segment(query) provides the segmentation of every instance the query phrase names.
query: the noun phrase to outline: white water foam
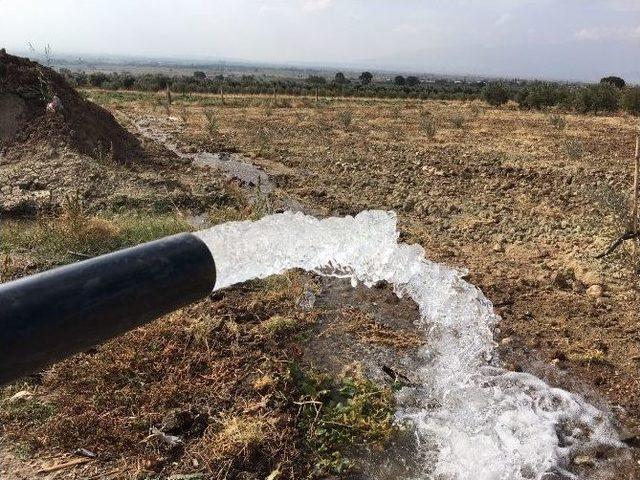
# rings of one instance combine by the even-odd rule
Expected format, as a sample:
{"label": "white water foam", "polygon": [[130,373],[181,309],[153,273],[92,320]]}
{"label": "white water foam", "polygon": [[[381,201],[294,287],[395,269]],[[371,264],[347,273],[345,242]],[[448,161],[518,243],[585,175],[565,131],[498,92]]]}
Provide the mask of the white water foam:
{"label": "white water foam", "polygon": [[426,457],[434,461],[425,461],[421,478],[485,480],[502,479],[542,479],[549,471],[563,471],[576,452],[620,446],[616,433],[604,415],[577,395],[549,386],[532,375],[507,371],[496,366],[492,329],[498,321],[491,304],[477,288],[463,280],[461,272],[427,260],[421,246],[398,243],[395,213],[379,211],[365,211],[354,217],[318,219],[298,213],[286,213],[268,216],[256,222],[230,222],[196,233],[213,251],[218,275],[216,290],[254,278],[262,278],[296,268],[363,281],[368,287],[382,279],[392,284],[397,295],[407,295],[417,303],[420,313],[419,325],[425,331],[425,345],[420,352],[422,365],[417,374],[420,387],[403,389],[398,395],[400,409],[397,414],[398,421],[411,420]]}

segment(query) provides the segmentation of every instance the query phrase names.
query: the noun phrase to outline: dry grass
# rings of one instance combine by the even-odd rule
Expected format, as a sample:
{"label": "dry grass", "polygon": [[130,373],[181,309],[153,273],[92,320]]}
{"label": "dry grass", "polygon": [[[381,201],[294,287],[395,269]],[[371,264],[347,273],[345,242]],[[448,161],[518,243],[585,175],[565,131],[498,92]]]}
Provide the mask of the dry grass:
{"label": "dry grass", "polygon": [[82,258],[94,256],[177,233],[190,230],[190,226],[182,219],[176,215],[140,214],[97,216],[86,213],[79,205],[65,207],[59,216],[42,216],[36,221],[7,221],[3,226],[0,236],[5,254],[5,267],[10,267],[9,263],[12,256],[28,253],[32,262],[41,267],[65,263]]}
{"label": "dry grass", "polygon": [[347,320],[336,330],[331,333],[338,335],[349,334],[353,335],[361,341],[368,343],[391,347],[399,351],[417,347],[424,344],[424,338],[415,334],[409,335],[404,331],[399,331],[394,329],[375,320],[372,315],[365,313],[355,308],[346,308],[341,311],[341,315]]}
{"label": "dry grass", "polygon": [[261,326],[268,332],[273,335],[277,335],[285,332],[294,330],[298,324],[295,319],[290,318],[276,315],[263,322]]}
{"label": "dry grass", "polygon": [[[285,346],[297,340],[280,335],[276,342],[263,332],[259,318],[296,315],[300,324],[310,321],[299,311],[294,311],[300,289],[296,275],[292,274],[285,279],[272,278],[230,291],[220,300],[202,302],[128,334],[88,354],[82,354],[56,365],[43,376],[41,386],[26,385],[37,393],[28,405],[20,409],[0,409],[0,421],[4,426],[6,438],[27,442],[33,450],[52,447],[72,450],[81,447],[98,452],[102,461],[125,454],[132,465],[140,462],[149,471],[169,471],[176,468],[171,462],[177,462],[178,470],[205,470],[217,475],[249,469],[266,477],[279,463],[303,472],[306,465],[293,462],[298,457],[299,432],[296,426],[291,386],[288,382],[287,362],[295,360]],[[158,442],[143,442],[152,426],[162,429],[166,414],[183,411],[191,420],[172,433],[184,439],[184,447],[177,450]],[[2,392],[5,398],[23,386],[17,385]]]}

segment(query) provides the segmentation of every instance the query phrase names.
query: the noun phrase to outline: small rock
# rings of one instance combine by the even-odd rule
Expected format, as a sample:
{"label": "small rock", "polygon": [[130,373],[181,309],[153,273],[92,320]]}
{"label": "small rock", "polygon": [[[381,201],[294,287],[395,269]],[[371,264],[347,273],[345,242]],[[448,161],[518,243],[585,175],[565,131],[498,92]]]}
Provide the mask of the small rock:
{"label": "small rock", "polygon": [[573,265],[574,274],[576,279],[587,287],[598,284],[602,284],[602,276],[594,271],[588,269],[582,265]]}
{"label": "small rock", "polygon": [[299,307],[303,310],[307,311],[312,310],[315,304],[316,297],[312,290],[307,285],[303,294],[300,298],[298,302]]}
{"label": "small rock", "polygon": [[623,430],[620,435],[620,440],[630,447],[640,448],[640,429],[635,430]]}
{"label": "small rock", "polygon": [[189,428],[193,422],[193,415],[189,411],[173,410],[166,414],[161,423],[160,430],[165,433],[173,433],[171,434],[181,433]]}
{"label": "small rock", "polygon": [[504,337],[500,342],[501,345],[508,345],[512,343],[513,339],[512,337]]}
{"label": "small rock", "polygon": [[33,397],[32,393],[26,390],[23,390],[16,393],[8,399],[9,404],[10,403],[17,403],[23,401],[29,400]]}
{"label": "small rock", "polygon": [[595,466],[596,462],[595,459],[587,455],[579,455],[574,458],[573,461],[574,464],[578,465]]}
{"label": "small rock", "polygon": [[589,287],[586,291],[587,295],[592,298],[595,299],[602,297],[603,293],[603,288],[601,285],[595,284]]}
{"label": "small rock", "polygon": [[162,442],[166,444],[170,447],[174,447],[178,446],[183,445],[184,441],[180,437],[173,435],[166,434],[154,427],[151,427],[151,433],[147,439],[154,438],[158,438]]}
{"label": "small rock", "polygon": [[73,454],[76,455],[81,456],[89,458],[96,458],[97,455],[93,452],[87,449],[83,448],[79,448],[75,450],[74,449]]}
{"label": "small rock", "polygon": [[590,271],[585,271],[587,272],[583,272],[579,279],[582,283],[588,286],[594,285],[598,285],[602,283],[602,277],[598,274],[594,272]]}
{"label": "small rock", "polygon": [[571,287],[572,281],[571,275],[567,272],[557,271],[553,276],[551,280],[552,285],[561,289],[567,289]]}
{"label": "small rock", "polygon": [[608,302],[607,298],[603,297],[597,297],[595,301],[595,304],[598,306],[605,306],[605,307],[609,305]]}
{"label": "small rock", "polygon": [[492,248],[494,252],[504,252],[504,247],[501,243],[498,243],[494,244],[493,248]]}

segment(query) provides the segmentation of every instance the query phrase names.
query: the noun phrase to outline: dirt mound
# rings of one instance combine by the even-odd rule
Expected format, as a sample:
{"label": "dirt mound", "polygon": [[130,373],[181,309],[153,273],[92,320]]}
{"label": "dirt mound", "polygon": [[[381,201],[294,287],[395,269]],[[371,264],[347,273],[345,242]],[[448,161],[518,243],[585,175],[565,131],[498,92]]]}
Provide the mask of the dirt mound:
{"label": "dirt mound", "polygon": [[[126,162],[142,155],[142,150],[138,141],[133,135],[120,126],[113,116],[102,108],[82,98],[66,81],[63,76],[51,69],[24,58],[9,55],[4,50],[0,50],[0,143],[10,148],[29,142],[44,140],[53,144],[63,143],[80,152],[95,158],[110,155],[119,162]],[[55,96],[60,100],[62,107],[48,112],[47,105]]]}

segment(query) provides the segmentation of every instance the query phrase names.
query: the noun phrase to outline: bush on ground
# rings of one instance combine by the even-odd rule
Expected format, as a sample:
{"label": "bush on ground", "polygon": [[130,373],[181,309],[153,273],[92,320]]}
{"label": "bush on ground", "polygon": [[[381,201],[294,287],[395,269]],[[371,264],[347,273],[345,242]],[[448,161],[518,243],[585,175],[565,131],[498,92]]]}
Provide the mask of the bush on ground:
{"label": "bush on ground", "polygon": [[493,106],[499,106],[504,104],[508,101],[510,97],[510,93],[506,85],[501,82],[491,82],[484,88],[482,93],[484,100],[488,103]]}
{"label": "bush on ground", "polygon": [[516,99],[521,109],[542,109],[557,105],[562,106],[566,106],[570,103],[571,93],[568,87],[560,85],[544,82],[537,82],[522,89],[518,94]]}
{"label": "bush on ground", "polygon": [[617,88],[609,84],[605,84],[595,85],[584,87],[577,91],[574,101],[574,108],[580,113],[608,113],[616,111],[619,107],[619,98],[620,94]]}
{"label": "bush on ground", "polygon": [[622,96],[621,103],[621,107],[627,112],[633,115],[640,116],[640,87],[627,87],[624,91]]}

